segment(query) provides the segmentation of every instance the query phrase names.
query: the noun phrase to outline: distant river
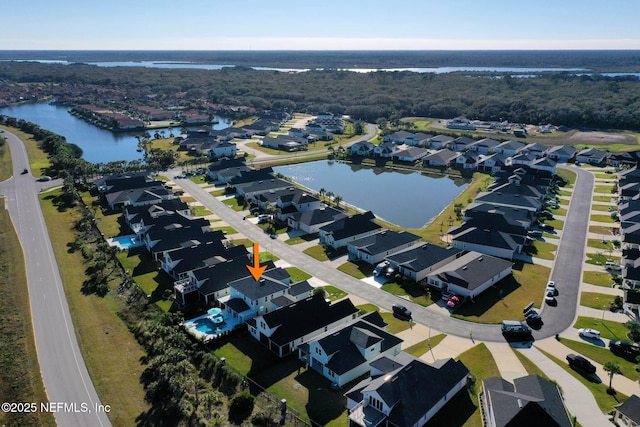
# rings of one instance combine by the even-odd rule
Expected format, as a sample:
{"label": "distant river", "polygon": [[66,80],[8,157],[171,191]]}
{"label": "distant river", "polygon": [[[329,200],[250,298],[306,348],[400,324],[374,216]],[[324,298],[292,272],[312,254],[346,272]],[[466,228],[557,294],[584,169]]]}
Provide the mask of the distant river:
{"label": "distant river", "polygon": [[[74,116],[68,112],[69,108],[45,103],[35,103],[9,107],[0,109],[0,114],[25,120],[37,124],[42,128],[64,136],[68,142],[73,143],[82,148],[84,160],[95,163],[124,160],[129,161],[142,158],[142,154],[137,151],[137,140],[134,136],[142,134],[138,132],[120,132],[116,133],[100,128]],[[230,126],[230,122],[221,117],[215,117],[220,122],[212,127],[219,130]],[[173,131],[176,136],[181,132],[181,128],[174,128]],[[166,128],[157,131],[165,131],[165,136],[169,136],[170,130]],[[157,129],[149,130],[152,136]]]}
{"label": "distant river", "polygon": [[[455,199],[468,185],[468,180],[423,175],[417,172],[393,171],[380,168],[366,167],[331,161],[320,161],[279,167],[274,167],[274,171],[280,173],[317,192],[322,188],[342,197],[344,202],[365,210],[371,210],[379,217],[394,224],[408,228],[419,228],[428,223]],[[446,230],[449,224],[444,224]]]}

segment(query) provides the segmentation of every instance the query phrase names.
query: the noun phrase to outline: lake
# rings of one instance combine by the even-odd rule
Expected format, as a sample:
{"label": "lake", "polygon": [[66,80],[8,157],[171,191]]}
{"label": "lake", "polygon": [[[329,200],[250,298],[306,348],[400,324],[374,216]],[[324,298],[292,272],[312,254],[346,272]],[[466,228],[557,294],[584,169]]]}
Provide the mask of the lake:
{"label": "lake", "polygon": [[[25,120],[36,124],[45,129],[65,137],[68,142],[78,145],[83,151],[83,159],[94,163],[124,160],[129,161],[142,158],[142,153],[137,151],[139,141],[134,137],[142,132],[113,132],[100,128],[74,116],[68,112],[70,108],[46,103],[34,103],[8,107],[0,109],[0,114]],[[215,117],[219,122],[212,127],[216,129],[221,129],[230,126],[230,122],[221,117]],[[181,127],[172,129],[177,136],[181,131]],[[167,136],[171,131],[167,128],[158,130],[164,130]],[[152,136],[156,130],[154,129],[148,131]]]}
{"label": "lake", "polygon": [[451,178],[447,176],[439,177],[423,175],[417,172],[393,171],[381,168],[368,167],[333,161],[319,161],[286,166],[274,167],[274,171],[290,178],[294,181],[317,192],[322,188],[342,197],[344,202],[362,209],[373,211],[376,216],[399,226],[409,228],[420,228],[426,225],[454,200],[468,185],[468,180]]}

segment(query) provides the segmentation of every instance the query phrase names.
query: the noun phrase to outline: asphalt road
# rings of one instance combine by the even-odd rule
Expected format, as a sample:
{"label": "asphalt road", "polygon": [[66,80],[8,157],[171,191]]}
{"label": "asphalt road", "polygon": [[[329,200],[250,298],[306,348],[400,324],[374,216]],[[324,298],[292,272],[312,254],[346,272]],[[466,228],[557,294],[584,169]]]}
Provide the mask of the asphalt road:
{"label": "asphalt road", "polygon": [[[216,213],[222,220],[254,242],[258,242],[263,250],[271,252],[287,262],[300,268],[323,281],[390,311],[393,304],[400,303],[412,311],[414,321],[423,325],[432,327],[444,333],[486,341],[505,341],[499,325],[490,325],[467,322],[450,317],[446,314],[427,309],[412,302],[376,288],[337,270],[325,263],[313,259],[295,248],[276,239],[272,239],[258,227],[247,221],[243,221],[241,214],[233,210],[188,179],[178,181],[180,186],[211,211]],[[558,283],[559,293],[556,307],[545,307],[543,311],[544,326],[533,334],[535,339],[540,339],[553,336],[572,326],[575,317],[580,286],[593,183],[593,176],[588,172],[574,168],[569,168],[578,174],[574,190],[574,195],[568,213],[552,277]],[[181,174],[177,168],[172,173]]]}
{"label": "asphalt road", "polygon": [[[10,147],[15,175],[8,180],[0,183],[0,194],[6,195],[9,212],[22,245],[26,262],[27,277],[35,339],[40,368],[49,402],[58,404],[55,418],[59,426],[107,426],[112,425],[106,414],[95,410],[100,401],[90,378],[78,345],[57,264],[54,255],[38,199],[38,193],[45,183],[39,183],[31,173],[20,174],[24,168],[29,168],[28,158],[23,143],[14,135],[6,131],[2,134],[7,138]],[[117,349],[96,349],[100,351],[117,351]]]}

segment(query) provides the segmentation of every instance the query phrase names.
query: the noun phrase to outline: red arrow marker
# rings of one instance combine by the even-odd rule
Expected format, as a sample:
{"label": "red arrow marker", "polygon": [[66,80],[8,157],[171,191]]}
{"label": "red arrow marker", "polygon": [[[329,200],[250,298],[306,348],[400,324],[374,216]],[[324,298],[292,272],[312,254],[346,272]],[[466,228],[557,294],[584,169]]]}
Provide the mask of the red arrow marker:
{"label": "red arrow marker", "polygon": [[259,243],[254,242],[253,247],[254,251],[253,258],[254,264],[253,266],[247,265],[247,269],[249,270],[255,281],[259,280],[266,268],[266,266],[260,266],[259,249]]}

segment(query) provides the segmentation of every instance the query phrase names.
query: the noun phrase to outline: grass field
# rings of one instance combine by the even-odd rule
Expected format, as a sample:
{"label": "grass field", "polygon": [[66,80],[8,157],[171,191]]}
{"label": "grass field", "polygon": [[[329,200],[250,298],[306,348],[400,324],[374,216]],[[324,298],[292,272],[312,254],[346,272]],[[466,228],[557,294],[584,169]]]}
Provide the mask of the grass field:
{"label": "grass field", "polygon": [[604,321],[602,318],[596,318],[581,316],[578,317],[573,327],[577,329],[584,328],[592,328],[600,331],[602,338],[610,340],[628,340],[627,334],[628,330],[624,325],[618,322],[607,320],[607,310],[603,310]]}
{"label": "grass field", "polygon": [[434,295],[427,291],[423,286],[413,282],[391,281],[382,285],[381,289],[392,294],[400,296],[407,296],[414,302],[424,307],[428,306],[440,299],[440,295]]}
{"label": "grass field", "polygon": [[298,236],[290,238],[285,241],[286,244],[291,245],[295,245],[311,241],[318,238],[318,233],[313,233],[313,234]]}
{"label": "grass field", "polygon": [[324,248],[320,245],[316,245],[311,247],[304,250],[303,253],[304,253],[319,261],[328,261],[329,259]]}
{"label": "grass field", "polygon": [[513,275],[504,279],[475,298],[475,302],[464,304],[457,309],[451,316],[469,321],[481,323],[499,323],[505,319],[522,317],[522,308],[532,301],[537,308],[541,305],[544,291],[550,272],[549,268],[539,265],[516,263],[514,266]]}
{"label": "grass field", "polygon": [[9,179],[13,174],[12,163],[12,159],[9,144],[5,142],[2,135],[0,135],[0,182]]}
{"label": "grass field", "polygon": [[439,334],[434,336],[429,339],[421,341],[411,346],[402,350],[418,358],[429,351],[431,349],[435,347],[445,338],[446,338],[446,334]]}
{"label": "grass field", "polygon": [[609,212],[610,206],[606,205],[592,204],[591,209],[592,211]]}
{"label": "grass field", "polygon": [[603,250],[604,251],[612,251],[614,250],[614,246],[612,242],[610,241],[603,241],[599,239],[587,239],[587,246]]}
{"label": "grass field", "polygon": [[[144,368],[140,363],[145,354],[124,323],[117,315],[123,303],[114,293],[109,293],[103,298],[93,295],[84,295],[81,291],[82,284],[85,279],[85,265],[79,251],[69,251],[68,243],[74,240],[72,224],[77,217],[74,212],[55,205],[58,190],[41,195],[43,212],[58,264],[78,341],[87,367],[102,402],[111,405],[112,411],[108,414],[113,425],[124,426],[135,425],[137,416],[149,409],[140,380]],[[105,349],[117,349],[117,351],[105,351]]]}
{"label": "grass field", "polygon": [[0,127],[14,134],[21,139],[25,146],[29,160],[29,166],[31,174],[36,177],[41,177],[46,174],[46,171],[51,165],[46,153],[41,150],[38,142],[33,139],[32,135],[24,133],[18,129],[6,127]]}
{"label": "grass field", "polygon": [[611,302],[613,302],[615,297],[612,295],[599,293],[589,292],[582,292],[580,295],[580,305],[597,309],[601,310],[605,307],[609,307]]}
{"label": "grass field", "polygon": [[[604,366],[608,362],[614,362],[619,364],[622,372],[623,376],[633,381],[637,381],[640,374],[635,369],[636,364],[621,357],[614,355],[608,348],[599,346],[584,342],[576,341],[568,339],[561,339],[562,344],[568,347],[578,353]],[[615,386],[615,376],[613,382]]]}
{"label": "grass field", "polygon": [[574,172],[569,170],[558,168],[556,172],[556,175],[562,178],[566,181],[566,188],[570,188],[574,186],[577,178],[577,174]]}
{"label": "grass field", "polygon": [[589,283],[594,285],[606,287],[610,287],[614,284],[611,276],[609,273],[603,272],[583,271],[583,280],[585,283]]}
{"label": "grass field", "polygon": [[592,214],[590,218],[593,221],[605,223],[615,223],[615,221],[610,215]]}
{"label": "grass field", "polygon": [[[0,199],[0,289],[2,293],[0,300],[0,341],[2,345],[0,356],[0,396],[3,402],[47,402],[47,395],[42,380],[34,338],[24,257],[21,246],[4,203],[4,199]],[[38,411],[31,413],[15,413],[0,411],[0,425],[23,425],[56,426],[54,414]]]}
{"label": "grass field", "polygon": [[617,256],[613,256],[605,255],[601,253],[597,254],[589,253],[586,254],[587,258],[586,263],[597,265],[604,265],[608,261],[614,261],[619,263],[622,257]]}
{"label": "grass field", "polygon": [[290,274],[291,278],[291,283],[295,283],[306,280],[310,279],[312,276],[304,271],[296,267],[286,267],[285,270]]}
{"label": "grass field", "polygon": [[370,265],[361,261],[353,262],[349,261],[337,267],[337,269],[357,279],[362,279],[368,276],[371,276],[373,272],[373,267]]}

